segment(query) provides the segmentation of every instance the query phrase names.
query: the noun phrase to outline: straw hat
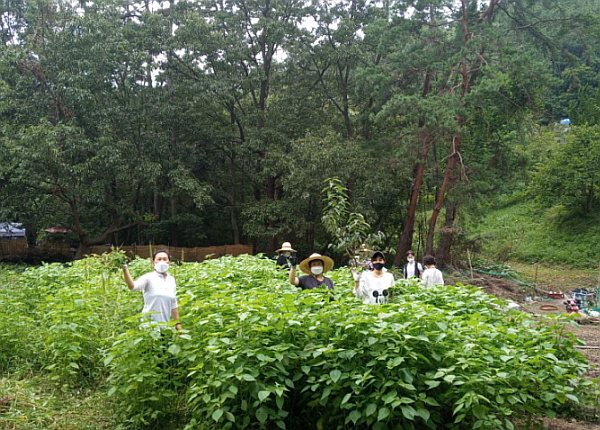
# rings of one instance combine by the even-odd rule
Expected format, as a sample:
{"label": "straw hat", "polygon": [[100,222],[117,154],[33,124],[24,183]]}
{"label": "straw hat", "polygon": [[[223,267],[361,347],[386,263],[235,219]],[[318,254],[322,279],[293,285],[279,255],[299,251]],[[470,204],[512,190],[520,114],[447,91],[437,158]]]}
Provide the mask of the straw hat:
{"label": "straw hat", "polygon": [[332,259],[328,257],[319,255],[318,253],[313,253],[310,257],[302,261],[299,265],[299,267],[304,273],[311,274],[310,267],[310,263],[315,260],[322,260],[324,268],[323,273],[329,271],[334,268],[334,263]]}
{"label": "straw hat", "polygon": [[372,252],[372,250],[368,248],[366,244],[362,244],[360,249],[359,252],[370,252],[368,253]]}
{"label": "straw hat", "polygon": [[290,242],[285,242],[281,245],[283,246],[279,249],[275,251],[277,252],[296,252],[296,250],[292,249],[291,244]]}

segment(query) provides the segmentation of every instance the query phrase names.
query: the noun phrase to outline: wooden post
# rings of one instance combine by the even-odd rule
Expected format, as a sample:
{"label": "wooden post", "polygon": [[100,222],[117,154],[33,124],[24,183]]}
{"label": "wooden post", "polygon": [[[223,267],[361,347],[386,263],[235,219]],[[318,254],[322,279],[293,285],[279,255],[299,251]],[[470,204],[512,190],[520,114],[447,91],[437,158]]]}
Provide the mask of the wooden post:
{"label": "wooden post", "polygon": [[474,277],[472,264],[471,259],[470,251],[471,250],[467,249],[467,254],[470,270],[470,274],[472,280]]}

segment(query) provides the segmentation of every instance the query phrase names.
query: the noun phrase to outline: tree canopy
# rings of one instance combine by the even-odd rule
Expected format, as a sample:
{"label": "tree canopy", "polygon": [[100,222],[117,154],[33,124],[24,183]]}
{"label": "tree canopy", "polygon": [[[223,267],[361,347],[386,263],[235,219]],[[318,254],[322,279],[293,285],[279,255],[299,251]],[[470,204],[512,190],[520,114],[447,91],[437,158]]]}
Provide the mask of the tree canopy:
{"label": "tree canopy", "polygon": [[[254,0],[131,2],[100,0],[88,2],[1,0],[0,5],[0,212],[4,220],[22,222],[33,235],[53,225],[72,229],[79,238],[81,255],[89,245],[159,242],[182,246],[252,243],[256,251],[273,252],[284,239],[304,253],[328,251],[333,238],[323,222],[325,180],[336,177],[347,192],[348,213],[361,214],[371,234],[384,233],[382,247],[396,252],[397,265],[407,249],[436,254],[443,265],[448,262],[461,234],[461,220],[489,197],[537,182],[533,188],[547,204],[576,204],[587,210],[597,204],[597,175],[590,171],[585,183],[578,180],[585,157],[574,145],[596,145],[599,113],[598,100],[600,6],[594,0],[576,0],[567,5],[541,0],[493,1]],[[535,139],[540,126],[552,125],[569,116],[574,121],[568,146],[550,145],[562,155],[543,167],[524,150],[524,142]],[[551,196],[562,177],[578,184],[567,203]]]}

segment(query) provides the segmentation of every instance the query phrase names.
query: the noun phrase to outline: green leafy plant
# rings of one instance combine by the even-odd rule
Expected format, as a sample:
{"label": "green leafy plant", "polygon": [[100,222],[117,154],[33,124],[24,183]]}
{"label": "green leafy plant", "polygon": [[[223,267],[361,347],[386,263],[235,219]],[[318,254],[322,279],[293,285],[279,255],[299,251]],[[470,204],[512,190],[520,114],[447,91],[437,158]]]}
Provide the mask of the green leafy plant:
{"label": "green leafy plant", "polygon": [[349,257],[350,261],[354,261],[359,249],[366,244],[375,245],[383,240],[383,233],[379,232],[373,233],[371,227],[362,214],[351,211],[351,206],[346,187],[342,183],[341,179],[337,178],[329,178],[326,180],[327,186],[321,191],[324,195],[323,200],[325,206],[323,211],[322,222],[327,232],[333,237],[335,241],[333,245],[333,249],[343,251]]}

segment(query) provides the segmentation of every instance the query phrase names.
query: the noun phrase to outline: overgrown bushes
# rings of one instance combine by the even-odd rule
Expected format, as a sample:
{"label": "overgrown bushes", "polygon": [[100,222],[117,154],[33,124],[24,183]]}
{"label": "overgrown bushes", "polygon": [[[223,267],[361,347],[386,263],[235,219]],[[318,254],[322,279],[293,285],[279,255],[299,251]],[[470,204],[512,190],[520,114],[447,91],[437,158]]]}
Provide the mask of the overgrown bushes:
{"label": "overgrown bushes", "polygon": [[[47,373],[66,388],[85,384],[105,389],[118,409],[114,419],[124,428],[251,429],[357,428],[388,429],[433,428],[511,428],[522,417],[551,413],[569,403],[587,402],[598,390],[581,377],[588,370],[584,357],[575,350],[576,338],[561,328],[559,320],[535,320],[526,314],[501,311],[501,303],[475,288],[460,285],[425,290],[414,284],[398,286],[389,305],[364,306],[351,295],[352,279],[346,268],[331,274],[336,281],[335,298],[327,291],[302,292],[287,284],[286,273],[276,270],[272,261],[251,256],[227,257],[198,264],[185,264],[171,269],[178,280],[180,306],[184,324],[183,334],[139,328],[136,312],[141,308],[141,297],[127,290],[117,271],[120,254],[77,261],[72,266],[48,265],[24,272],[19,287],[0,290],[0,299],[5,318],[0,323],[0,336],[11,341],[0,348],[2,371],[18,367]],[[136,276],[149,269],[149,262],[138,259],[129,265]]]}

